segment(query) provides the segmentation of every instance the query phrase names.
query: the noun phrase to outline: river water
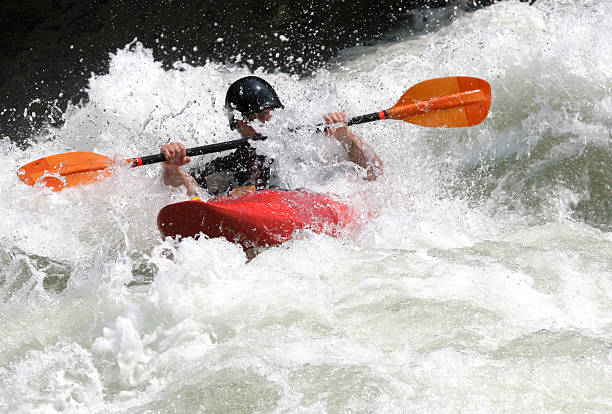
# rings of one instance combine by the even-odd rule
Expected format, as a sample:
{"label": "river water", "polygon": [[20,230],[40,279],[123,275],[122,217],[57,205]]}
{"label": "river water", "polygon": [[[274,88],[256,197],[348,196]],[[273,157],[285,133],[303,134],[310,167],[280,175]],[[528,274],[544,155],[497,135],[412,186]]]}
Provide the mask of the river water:
{"label": "river water", "polygon": [[[282,247],[266,249],[248,263],[240,247],[220,239],[161,240],[156,228],[156,214],[163,205],[188,198],[183,191],[162,186],[159,165],[120,170],[103,182],[53,193],[23,185],[14,172],[33,158],[82,149],[117,157],[148,155],[172,139],[194,146],[234,139],[222,114],[226,85],[248,72],[242,67],[211,63],[197,67],[181,63],[165,71],[146,46],[134,43],[110,56],[110,72],[89,79],[89,104],[68,108],[63,127],[33,138],[26,151],[3,141],[0,181],[0,411],[8,413],[195,413],[612,412],[612,74],[612,4],[608,1],[538,1],[532,6],[511,0],[459,17],[433,32],[346,51],[332,67],[302,78],[281,73],[263,74],[276,88],[285,106],[265,128],[271,139],[257,146],[277,160],[277,174],[289,186],[334,193],[361,208],[364,224],[361,233],[338,239],[304,232]],[[325,111],[342,110],[356,116],[392,106],[408,87],[426,79],[454,75],[478,76],[489,81],[494,94],[490,116],[479,126],[463,129],[430,129],[393,120],[353,127],[385,160],[385,175],[373,183],[361,180],[362,173],[343,160],[332,140],[302,132],[286,135],[285,124],[313,124]]]}

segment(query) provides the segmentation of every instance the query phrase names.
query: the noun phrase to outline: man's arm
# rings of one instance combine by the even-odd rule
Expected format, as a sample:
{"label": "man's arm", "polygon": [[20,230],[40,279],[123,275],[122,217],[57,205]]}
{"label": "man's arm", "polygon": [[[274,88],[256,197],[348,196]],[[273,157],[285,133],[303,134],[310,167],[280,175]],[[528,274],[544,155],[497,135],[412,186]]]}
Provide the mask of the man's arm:
{"label": "man's arm", "polygon": [[[365,169],[366,169],[366,180],[375,180],[384,172],[384,164],[373,148],[364,142],[360,137],[355,134],[346,126],[338,128],[328,128],[326,134],[335,138],[341,143],[346,150],[351,161]],[[340,112],[327,114],[323,117],[328,124],[341,123],[348,123],[348,117],[346,113]]]}
{"label": "man's arm", "polygon": [[190,162],[191,158],[186,156],[185,146],[181,143],[173,142],[161,147],[161,153],[166,157],[167,161],[162,163],[163,167],[162,178],[165,185],[173,186],[174,187],[185,186],[187,190],[187,194],[191,196],[196,194],[196,190],[198,185],[194,178],[183,170],[181,166]]}

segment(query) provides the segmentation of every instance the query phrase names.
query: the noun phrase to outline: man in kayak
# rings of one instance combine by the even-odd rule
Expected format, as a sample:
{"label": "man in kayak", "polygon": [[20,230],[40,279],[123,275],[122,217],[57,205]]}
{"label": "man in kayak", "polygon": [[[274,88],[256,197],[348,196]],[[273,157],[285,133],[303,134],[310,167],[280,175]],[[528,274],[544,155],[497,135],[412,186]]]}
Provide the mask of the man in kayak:
{"label": "man in kayak", "polygon": [[[235,188],[250,186],[260,189],[268,187],[270,176],[270,167],[273,160],[257,153],[255,149],[248,144],[237,149],[229,155],[217,158],[199,168],[194,168],[186,172],[180,167],[192,161],[186,154],[185,145],[179,142],[172,142],[161,147],[161,153],[168,159],[163,164],[163,180],[166,185],[178,187],[184,185],[190,195],[195,194],[198,185],[205,188],[212,194],[220,194]],[[247,76],[236,81],[229,88],[226,95],[225,106],[231,129],[239,132],[242,137],[254,137],[259,135],[250,124],[251,121],[268,122],[272,117],[272,111],[283,106],[272,86],[264,80],[255,76]],[[374,180],[383,173],[383,164],[375,151],[345,125],[338,128],[327,128],[325,134],[339,141],[345,149],[350,160],[366,170],[366,180]],[[323,116],[326,123],[330,124],[347,123],[349,118],[345,112],[335,112]],[[242,119],[235,119],[235,110],[242,115]]]}

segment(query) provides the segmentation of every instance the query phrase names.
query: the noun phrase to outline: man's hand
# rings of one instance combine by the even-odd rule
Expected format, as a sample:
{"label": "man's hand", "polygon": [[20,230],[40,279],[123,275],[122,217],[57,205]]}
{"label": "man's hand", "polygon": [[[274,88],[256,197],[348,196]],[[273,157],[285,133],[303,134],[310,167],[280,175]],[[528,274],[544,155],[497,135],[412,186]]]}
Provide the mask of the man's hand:
{"label": "man's hand", "polygon": [[[335,124],[342,123],[347,124],[349,119],[347,114],[344,112],[333,112],[335,113],[330,113],[323,116],[324,120],[329,124]],[[348,135],[350,131],[347,126],[345,126],[338,128],[334,128],[328,127],[325,132],[327,136],[332,136],[340,140]]]}
{"label": "man's hand", "polygon": [[351,161],[367,170],[366,180],[375,180],[382,174],[384,167],[382,161],[373,149],[368,145],[359,137],[350,130],[347,125],[349,119],[347,114],[343,112],[334,112],[323,116],[326,123],[331,124],[343,123],[346,125],[339,128],[332,128],[330,127],[326,129],[326,135],[333,137],[341,143],[346,150]]}
{"label": "man's hand", "polygon": [[185,186],[187,190],[188,195],[192,196],[196,194],[197,183],[193,177],[179,167],[190,162],[191,158],[187,156],[185,147],[182,143],[176,142],[172,142],[161,147],[160,152],[166,157],[167,161],[163,162],[163,169],[162,178],[164,183],[174,187]]}
{"label": "man's hand", "polygon": [[176,142],[172,142],[161,147],[160,152],[165,156],[167,161],[163,163],[165,167],[179,167],[188,163],[191,161],[191,157],[186,156],[186,149],[183,143]]}

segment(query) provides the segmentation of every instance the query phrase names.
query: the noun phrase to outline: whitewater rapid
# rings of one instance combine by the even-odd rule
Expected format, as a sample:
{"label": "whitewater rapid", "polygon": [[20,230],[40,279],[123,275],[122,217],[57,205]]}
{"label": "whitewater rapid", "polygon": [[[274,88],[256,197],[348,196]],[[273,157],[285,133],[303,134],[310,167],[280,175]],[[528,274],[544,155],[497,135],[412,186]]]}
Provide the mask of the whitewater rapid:
{"label": "whitewater rapid", "polygon": [[[43,156],[70,151],[91,151],[117,158],[154,154],[168,141],[179,140],[191,147],[238,138],[229,130],[222,107],[228,84],[249,73],[244,67],[211,62],[199,67],[180,62],[166,71],[146,46],[135,42],[111,55],[109,73],[91,75],[87,104],[69,107],[62,127],[32,138],[27,150],[1,140],[0,218],[0,413],[191,413],[605,412],[612,412],[612,134],[612,30],[610,1],[548,1],[527,4],[510,0],[459,17],[435,31],[345,52],[331,67],[301,78],[283,73],[257,73],[274,85],[285,106],[265,129],[272,138],[256,146],[277,160],[277,172],[287,185],[334,193],[362,207],[367,222],[359,236],[337,239],[305,232],[281,247],[265,250],[248,263],[241,248],[222,239],[161,240],[156,228],[156,213],[166,204],[187,199],[185,192],[162,185],[159,165],[120,170],[103,182],[55,193],[23,185],[14,174],[20,166]],[[490,82],[494,96],[490,116],[479,126],[463,129],[430,129],[391,120],[353,127],[385,160],[385,175],[375,182],[362,181],[363,172],[346,161],[333,141],[304,132],[285,134],[286,126],[317,123],[323,113],[341,109],[355,116],[391,107],[408,87],[427,79],[451,75],[478,76]]]}

